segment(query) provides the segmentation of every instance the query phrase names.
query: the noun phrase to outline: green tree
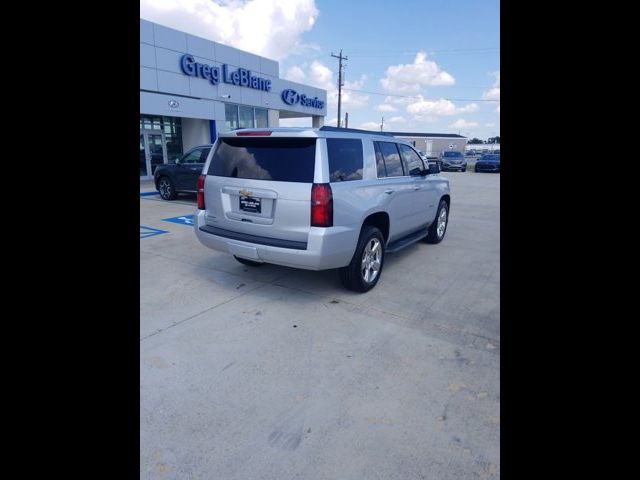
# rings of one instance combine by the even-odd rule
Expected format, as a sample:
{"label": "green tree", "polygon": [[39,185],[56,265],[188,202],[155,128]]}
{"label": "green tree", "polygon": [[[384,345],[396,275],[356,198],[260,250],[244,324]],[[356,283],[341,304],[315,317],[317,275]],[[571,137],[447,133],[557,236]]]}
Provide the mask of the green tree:
{"label": "green tree", "polygon": [[482,144],[483,142],[483,141],[479,139],[474,137],[466,143],[470,144]]}

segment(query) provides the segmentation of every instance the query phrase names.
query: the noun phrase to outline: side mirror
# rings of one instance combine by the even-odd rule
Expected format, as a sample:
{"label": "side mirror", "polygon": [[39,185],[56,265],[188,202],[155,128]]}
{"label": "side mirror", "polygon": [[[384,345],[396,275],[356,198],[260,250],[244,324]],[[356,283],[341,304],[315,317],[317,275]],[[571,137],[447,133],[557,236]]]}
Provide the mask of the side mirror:
{"label": "side mirror", "polygon": [[440,173],[440,167],[439,162],[430,162],[429,165],[429,174],[436,174]]}

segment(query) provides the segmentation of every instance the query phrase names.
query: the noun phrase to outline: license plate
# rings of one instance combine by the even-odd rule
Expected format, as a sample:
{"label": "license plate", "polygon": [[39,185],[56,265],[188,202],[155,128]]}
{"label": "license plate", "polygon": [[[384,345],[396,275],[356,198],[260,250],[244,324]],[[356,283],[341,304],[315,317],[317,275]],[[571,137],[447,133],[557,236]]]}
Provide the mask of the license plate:
{"label": "license plate", "polygon": [[261,213],[261,200],[256,198],[250,197],[241,196],[239,206],[240,204],[240,210],[252,213]]}

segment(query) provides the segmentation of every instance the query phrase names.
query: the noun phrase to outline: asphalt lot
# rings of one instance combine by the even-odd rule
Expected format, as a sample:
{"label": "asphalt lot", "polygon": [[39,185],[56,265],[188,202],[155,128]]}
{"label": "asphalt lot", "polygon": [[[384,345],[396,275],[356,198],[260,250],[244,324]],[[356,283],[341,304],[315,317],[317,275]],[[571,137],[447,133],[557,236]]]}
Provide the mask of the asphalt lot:
{"label": "asphalt lot", "polygon": [[419,243],[387,257],[380,282],[370,293],[358,294],[343,290],[336,271],[314,272],[269,265],[255,268],[239,264],[232,256],[204,248],[196,239],[191,226],[163,220],[194,214],[195,196],[185,196],[168,203],[155,196],[140,197],[140,287],[140,479],[492,479],[500,476],[500,250],[499,219],[500,175],[468,172],[443,174],[451,180],[452,206],[446,238],[438,245]]}

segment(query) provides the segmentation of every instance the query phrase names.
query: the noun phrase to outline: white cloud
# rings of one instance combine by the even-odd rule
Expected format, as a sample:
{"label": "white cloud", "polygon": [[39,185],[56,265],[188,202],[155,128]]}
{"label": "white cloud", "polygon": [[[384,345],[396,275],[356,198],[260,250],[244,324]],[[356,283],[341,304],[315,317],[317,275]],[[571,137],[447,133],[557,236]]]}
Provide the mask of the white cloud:
{"label": "white cloud", "polygon": [[449,125],[449,127],[457,129],[462,129],[478,127],[479,124],[476,122],[469,122],[463,119],[458,119],[457,121]]}
{"label": "white cloud", "polygon": [[466,105],[463,107],[458,107],[451,101],[443,98],[436,100],[424,100],[422,96],[418,96],[420,100],[410,104],[406,108],[407,112],[413,115],[415,120],[426,121],[434,121],[437,117],[444,116],[450,116],[465,113],[471,113],[476,111],[479,109],[478,105],[474,103]]}
{"label": "white cloud", "polygon": [[[405,106],[415,101],[416,97],[397,97],[387,96],[384,101],[384,104],[388,104],[401,106]],[[420,99],[422,99],[422,96],[419,96]]]}
{"label": "white cloud", "polygon": [[393,112],[397,111],[397,108],[396,108],[392,105],[385,103],[375,106],[375,110],[382,112]]}
{"label": "white cloud", "polygon": [[[321,62],[314,60],[308,68],[307,74],[301,66],[295,66],[288,69],[285,78],[289,80],[295,81],[326,90],[327,92],[327,102],[330,107],[337,107],[338,101],[338,97],[337,80],[334,80],[334,75],[333,71]],[[369,101],[369,96],[354,92],[349,91],[346,89],[360,90],[367,79],[366,75],[361,75],[359,79],[355,81],[351,81],[345,80],[342,92],[341,105],[342,103],[342,113],[346,112],[348,108],[355,109],[363,107],[367,105]]]}
{"label": "white cloud", "polygon": [[380,123],[372,122],[365,122],[367,123],[362,123],[359,128],[362,129],[368,130],[379,131],[380,129]]}
{"label": "white cloud", "polygon": [[300,83],[304,83],[306,80],[306,75],[302,69],[298,66],[294,66],[289,68],[285,74],[284,78],[291,81]]}
{"label": "white cloud", "polygon": [[470,113],[475,112],[479,110],[479,106],[474,103],[472,103],[465,106],[458,109],[457,108],[458,113]]}
{"label": "white cloud", "polygon": [[[486,100],[495,100],[500,101],[500,71],[491,73],[495,78],[494,84],[490,89],[483,92],[482,98]],[[495,112],[500,113],[500,105],[499,102]]]}
{"label": "white cloud", "polygon": [[410,93],[419,93],[426,85],[451,85],[455,84],[455,80],[453,76],[442,70],[434,61],[426,60],[426,54],[418,51],[413,64],[401,64],[388,67],[385,73],[385,77],[380,80],[382,87],[389,92]]}
{"label": "white cloud", "polygon": [[304,32],[311,30],[319,14],[315,0],[140,0],[140,17],[157,23],[276,60],[282,60],[292,53],[310,47],[302,43],[301,36]]}
{"label": "white cloud", "polygon": [[487,123],[486,122],[485,127],[491,128],[495,127],[496,124],[494,123]]}
{"label": "white cloud", "polygon": [[386,121],[389,123],[406,123],[406,120],[401,116],[394,116],[396,117],[392,117]]}

